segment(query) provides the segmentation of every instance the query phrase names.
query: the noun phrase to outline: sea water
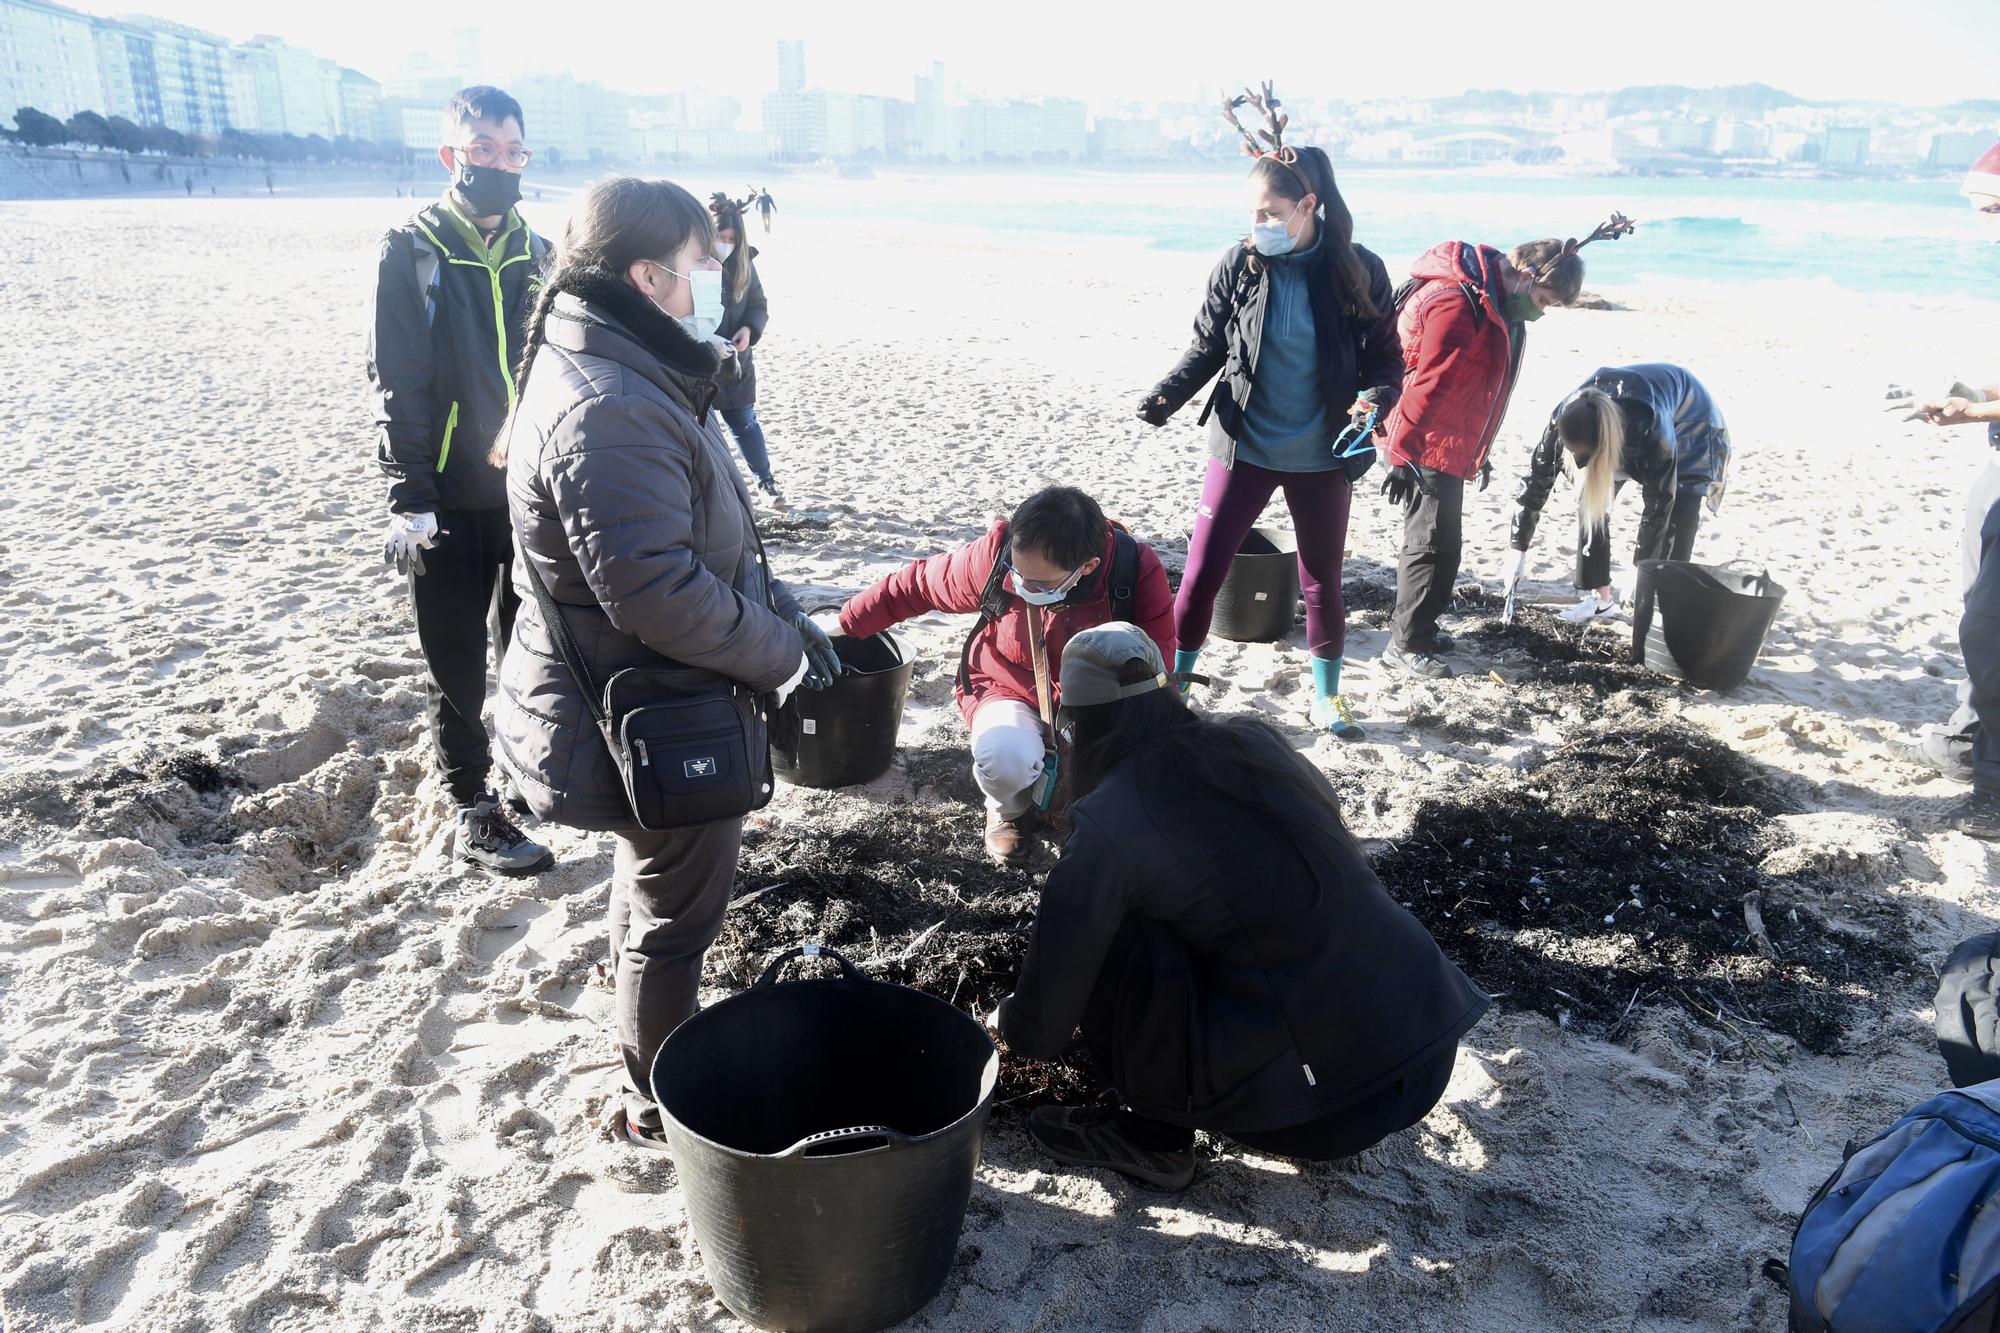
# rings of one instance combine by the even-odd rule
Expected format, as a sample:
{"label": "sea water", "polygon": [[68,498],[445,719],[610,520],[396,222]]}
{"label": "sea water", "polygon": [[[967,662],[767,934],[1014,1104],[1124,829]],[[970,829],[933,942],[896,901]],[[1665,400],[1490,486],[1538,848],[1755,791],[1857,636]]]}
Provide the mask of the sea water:
{"label": "sea water", "polygon": [[[1441,240],[1474,240],[1503,247],[1543,236],[1582,236],[1616,209],[1641,223],[1632,237],[1593,246],[1587,254],[1591,286],[1616,287],[1662,279],[1721,284],[1819,282],[1878,297],[1985,298],[2000,273],[2000,248],[1982,238],[1955,180],[1857,180],[1741,177],[1709,178],[1557,175],[1534,171],[1433,171],[1351,168],[1339,172],[1341,190],[1355,218],[1355,239],[1390,261],[1392,278],[1400,279],[1410,259]],[[848,180],[802,174],[771,183],[782,221],[806,222],[812,215],[875,219],[893,226],[971,226],[995,231],[1117,238],[1169,251],[1217,253],[1247,227],[1241,166],[1174,172],[959,170],[936,173],[879,171],[872,180]]]}

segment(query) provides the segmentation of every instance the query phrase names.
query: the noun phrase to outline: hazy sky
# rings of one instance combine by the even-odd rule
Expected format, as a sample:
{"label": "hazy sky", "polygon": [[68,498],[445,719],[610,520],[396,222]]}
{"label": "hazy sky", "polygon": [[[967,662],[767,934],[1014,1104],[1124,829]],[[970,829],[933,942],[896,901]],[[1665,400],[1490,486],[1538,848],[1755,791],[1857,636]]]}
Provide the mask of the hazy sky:
{"label": "hazy sky", "polygon": [[[1097,99],[1185,98],[1221,83],[1273,77],[1281,91],[1323,97],[1431,96],[1477,88],[1584,91],[1646,83],[1722,84],[1761,81],[1811,99],[1935,102],[2000,95],[2000,0],[1904,0],[1890,7],[1853,0],[1600,0],[1593,4],[1461,3],[1394,4],[1379,0],[1177,0],[1115,5],[1074,0],[850,4],[831,0],[743,0],[704,6],[492,2],[455,9],[405,0],[354,0],[280,8],[263,0],[70,0],[87,11],[146,11],[238,39],[266,30],[380,78],[392,74],[412,47],[449,52],[448,29],[470,21],[485,30],[485,60],[497,80],[527,64],[564,69],[633,92],[704,86],[741,97],[748,111],[775,83],[775,38],[806,39],[809,82],[832,88],[910,97],[912,73],[938,58],[969,94],[1060,94]],[[1516,38],[1501,15],[1531,15],[1546,26]]]}

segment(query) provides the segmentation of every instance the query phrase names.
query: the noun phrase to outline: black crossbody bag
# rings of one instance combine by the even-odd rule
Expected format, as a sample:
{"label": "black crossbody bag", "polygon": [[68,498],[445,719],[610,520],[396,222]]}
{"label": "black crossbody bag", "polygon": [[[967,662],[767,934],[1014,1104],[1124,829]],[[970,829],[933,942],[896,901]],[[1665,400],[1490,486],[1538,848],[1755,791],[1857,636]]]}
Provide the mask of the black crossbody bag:
{"label": "black crossbody bag", "polygon": [[[714,672],[678,664],[627,668],[614,672],[599,689],[540,570],[524,550],[531,585],[564,662],[604,740],[622,782],[630,810],[642,830],[663,831],[742,817],[767,805],[774,795],[765,701],[744,685]],[[769,566],[764,563],[761,537],[751,528],[769,597]]]}

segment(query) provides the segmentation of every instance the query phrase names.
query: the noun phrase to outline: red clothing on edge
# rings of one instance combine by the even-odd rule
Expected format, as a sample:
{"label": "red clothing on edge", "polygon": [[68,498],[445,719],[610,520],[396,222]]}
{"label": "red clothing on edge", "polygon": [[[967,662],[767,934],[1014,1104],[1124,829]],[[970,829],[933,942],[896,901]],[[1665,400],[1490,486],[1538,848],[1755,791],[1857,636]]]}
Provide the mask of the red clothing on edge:
{"label": "red clothing on edge", "polygon": [[1518,358],[1504,304],[1504,255],[1491,247],[1449,241],[1432,248],[1413,265],[1412,276],[1422,284],[1408,297],[1396,321],[1406,370],[1402,395],[1389,417],[1387,457],[1392,465],[1411,464],[1470,480],[1482,465],[1500,426],[1513,387]]}

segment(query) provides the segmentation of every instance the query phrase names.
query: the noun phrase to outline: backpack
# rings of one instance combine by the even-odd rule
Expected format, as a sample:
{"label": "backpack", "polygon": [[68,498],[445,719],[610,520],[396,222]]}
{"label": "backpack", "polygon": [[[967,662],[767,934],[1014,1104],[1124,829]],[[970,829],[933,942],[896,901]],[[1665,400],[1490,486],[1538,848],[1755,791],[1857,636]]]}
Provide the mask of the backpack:
{"label": "backpack", "polygon": [[[1418,290],[1432,280],[1411,277],[1392,292],[1391,314],[1399,316],[1407,303]],[[1485,306],[1477,286],[1469,280],[1461,279],[1455,285],[1465,295],[1472,309],[1474,325],[1476,330],[1486,317]]]}
{"label": "backpack", "polygon": [[[1130,622],[1135,607],[1139,560],[1139,541],[1115,521],[1111,523],[1113,554],[1109,575],[1111,620]],[[969,663],[971,649],[979,634],[1005,615],[1007,608],[1006,577],[1010,545],[1003,543],[981,593],[977,622],[967,636],[962,647],[955,686],[962,693],[970,690]]]}
{"label": "backpack", "polygon": [[2000,1191],[2000,1080],[1934,1095],[1865,1145],[1850,1145],[1845,1160],[1809,1203],[1794,1233],[1788,1276],[1792,1333],[1870,1333],[1881,1330],[1969,1333],[2000,1328],[2000,1206],[1988,1212],[1985,1205]]}

